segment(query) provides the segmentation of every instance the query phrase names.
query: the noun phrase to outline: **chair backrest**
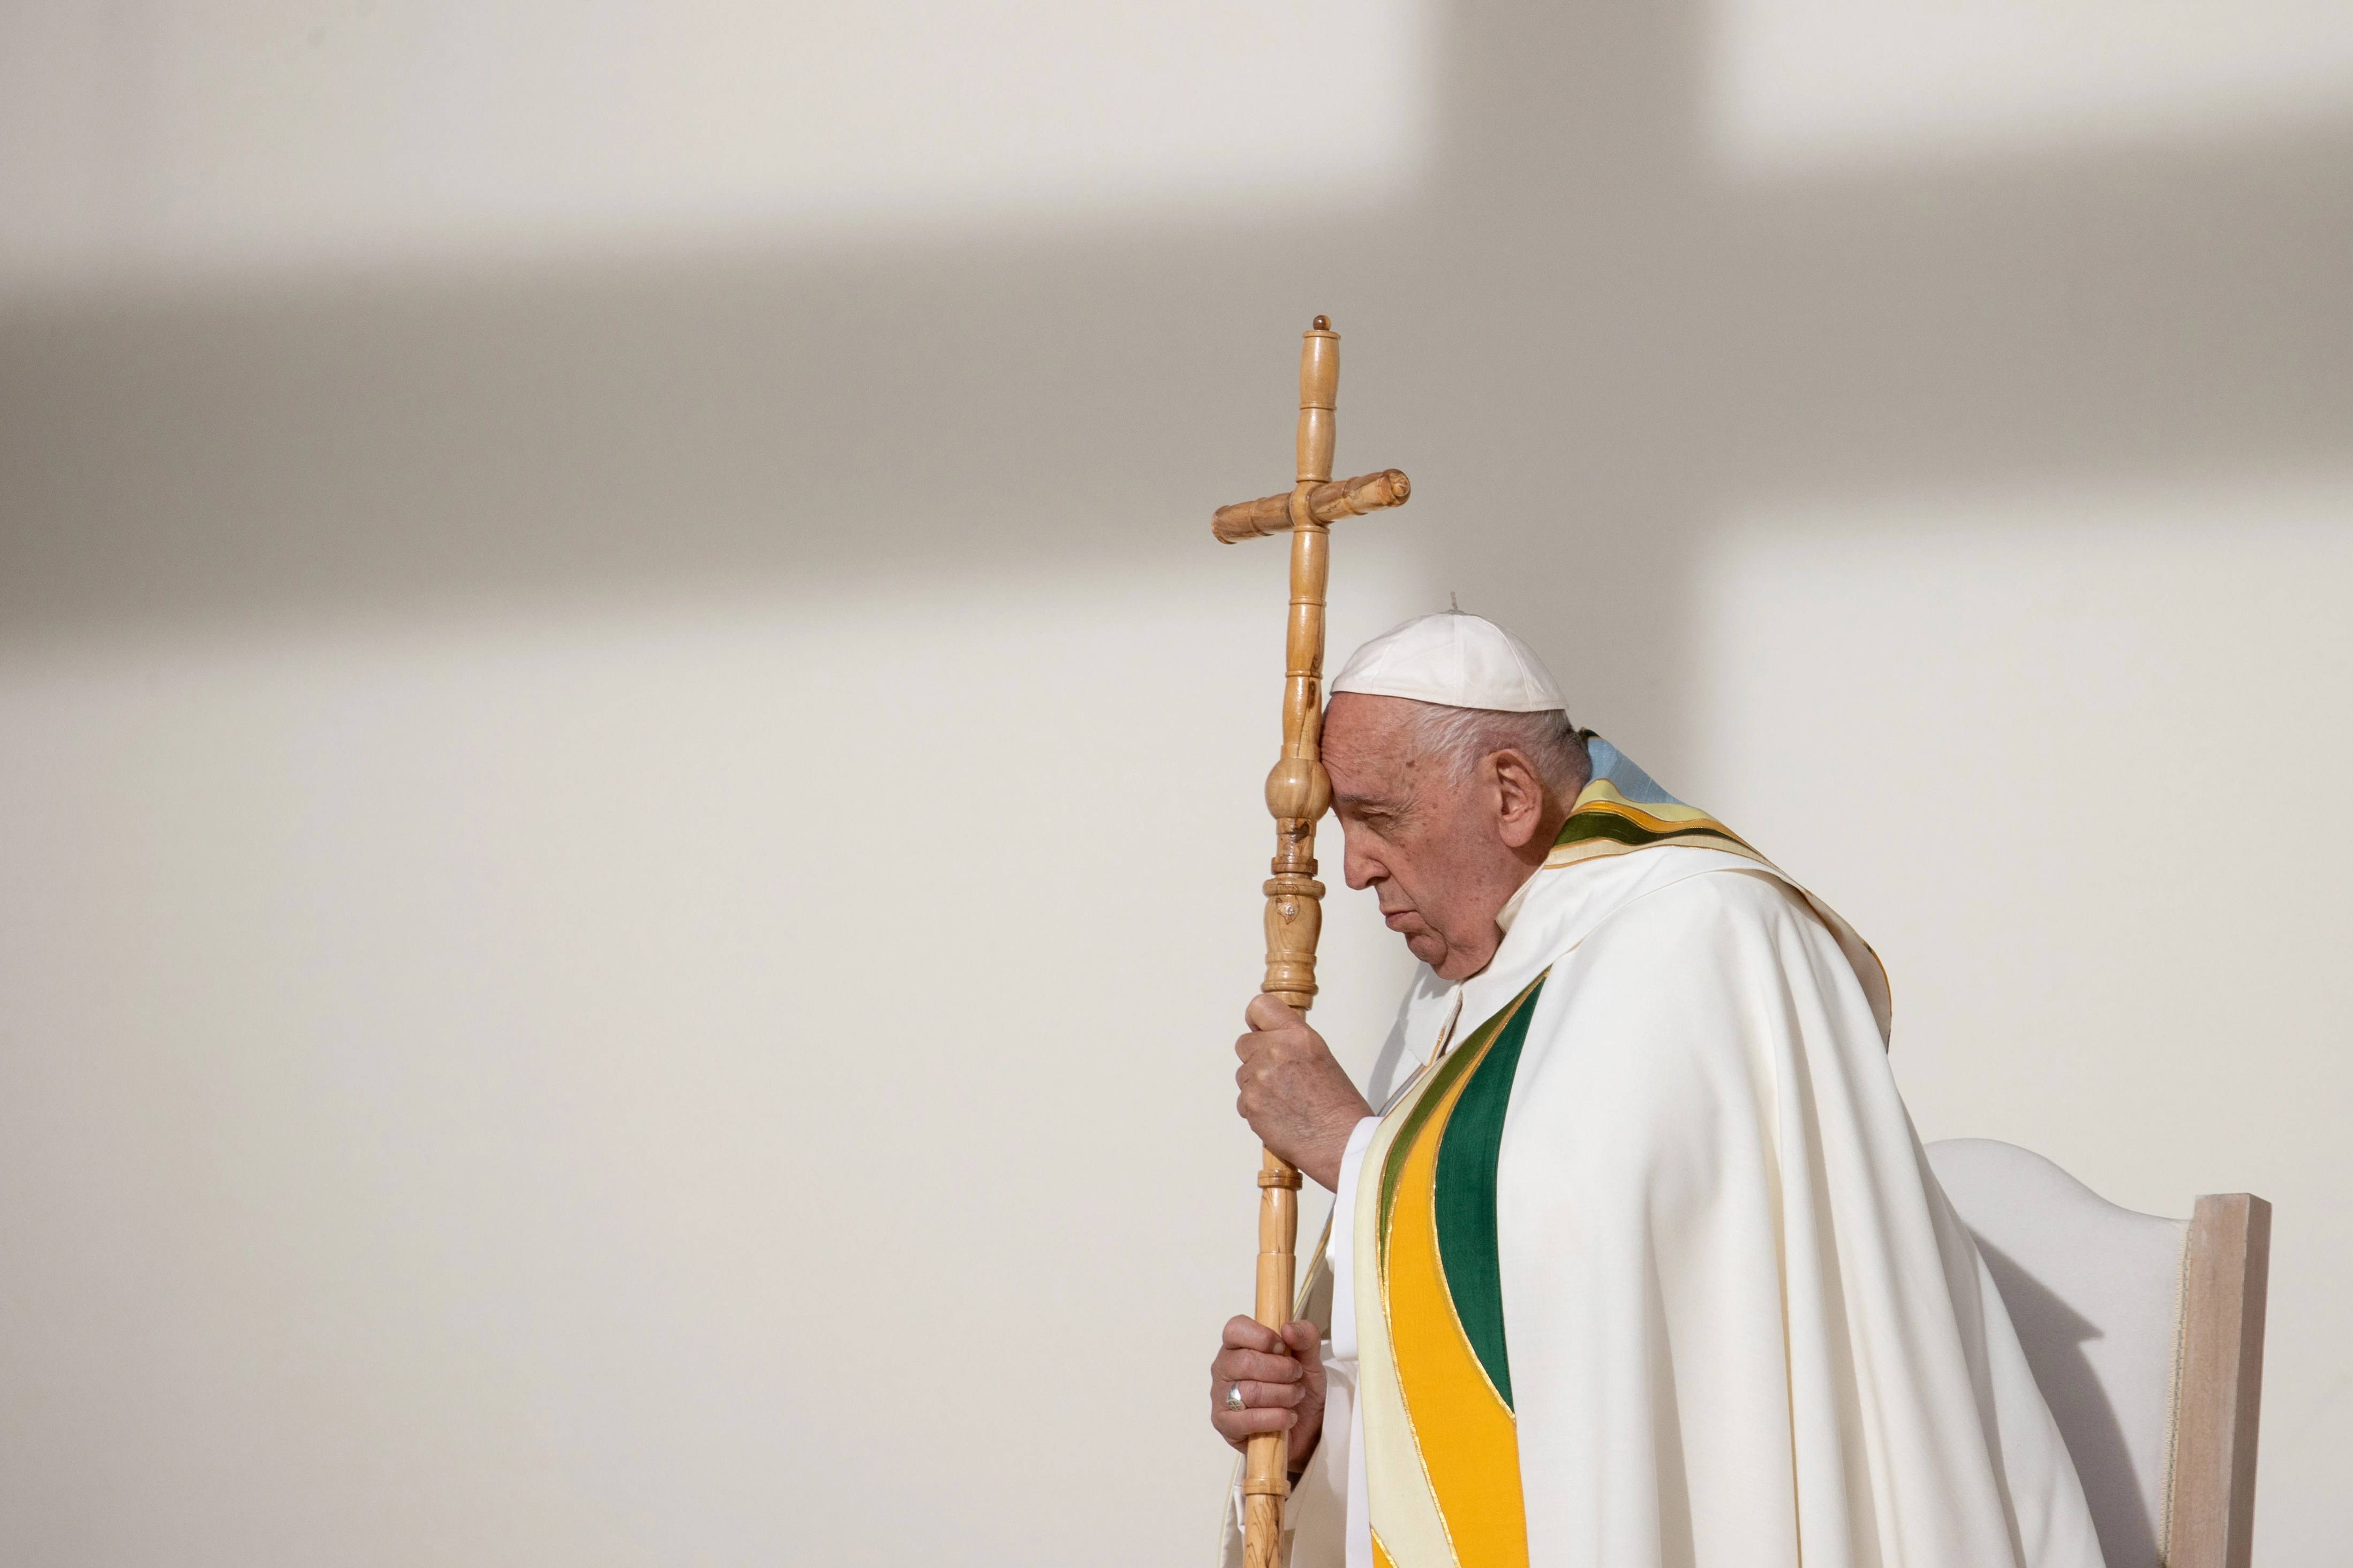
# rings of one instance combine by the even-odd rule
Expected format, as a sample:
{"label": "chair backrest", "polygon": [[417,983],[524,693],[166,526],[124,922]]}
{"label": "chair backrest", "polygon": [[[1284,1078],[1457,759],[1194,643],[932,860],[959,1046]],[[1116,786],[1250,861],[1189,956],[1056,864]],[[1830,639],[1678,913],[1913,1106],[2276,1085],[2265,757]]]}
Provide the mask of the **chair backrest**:
{"label": "chair backrest", "polygon": [[2084,1484],[2108,1568],[2245,1568],[2249,1563],[2270,1215],[2265,1202],[2245,1194],[2202,1196],[2190,1221],[2148,1216],[2109,1204],[2047,1160],[2014,1145],[1969,1138],[1928,1145],[1928,1158],[1955,1208],[1977,1239]]}

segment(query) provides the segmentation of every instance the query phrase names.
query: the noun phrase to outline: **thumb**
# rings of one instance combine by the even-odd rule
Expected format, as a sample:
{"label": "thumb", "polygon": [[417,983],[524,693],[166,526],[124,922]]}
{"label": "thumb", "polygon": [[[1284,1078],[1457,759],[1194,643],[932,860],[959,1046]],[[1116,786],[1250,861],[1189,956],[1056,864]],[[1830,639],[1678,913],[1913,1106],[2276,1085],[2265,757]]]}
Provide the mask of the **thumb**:
{"label": "thumb", "polygon": [[1303,1016],[1277,996],[1263,993],[1251,1000],[1245,1012],[1245,1023],[1253,1031],[1265,1031],[1281,1028],[1301,1022]]}
{"label": "thumb", "polygon": [[1301,1363],[1306,1381],[1312,1392],[1320,1393],[1324,1380],[1324,1371],[1320,1354],[1321,1336],[1316,1325],[1312,1321],[1297,1320],[1284,1325],[1282,1333],[1293,1356]]}

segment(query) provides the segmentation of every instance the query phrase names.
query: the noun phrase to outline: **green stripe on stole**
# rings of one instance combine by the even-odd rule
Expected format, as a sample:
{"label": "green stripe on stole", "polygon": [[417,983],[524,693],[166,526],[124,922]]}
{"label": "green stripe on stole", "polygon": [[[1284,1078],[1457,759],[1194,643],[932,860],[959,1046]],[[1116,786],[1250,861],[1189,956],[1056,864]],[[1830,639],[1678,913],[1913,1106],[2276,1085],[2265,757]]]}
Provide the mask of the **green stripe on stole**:
{"label": "green stripe on stole", "polygon": [[1404,1122],[1391,1143],[1381,1172],[1377,1228],[1380,1263],[1386,1264],[1393,1213],[1407,1153],[1419,1142],[1432,1118],[1448,1100],[1461,1078],[1482,1059],[1485,1044],[1505,1016],[1501,1013],[1472,1032],[1440,1065],[1430,1084],[1421,1091],[1407,1112]]}
{"label": "green stripe on stole", "polygon": [[1473,1069],[1445,1125],[1438,1156],[1434,1200],[1440,1253],[1447,1287],[1465,1335],[1506,1408],[1514,1406],[1500,1282],[1496,1189],[1500,1141],[1521,1053],[1545,979],[1541,975]]}
{"label": "green stripe on stole", "polygon": [[1542,973],[1442,1058],[1414,1101],[1398,1108],[1396,1130],[1379,1153],[1380,1181],[1373,1200],[1373,1289],[1359,1298],[1368,1475],[1376,1561],[1388,1568],[1526,1568],[1525,1530],[1500,1283],[1495,1200],[1497,1158],[1504,1118],[1533,1011],[1546,976]]}

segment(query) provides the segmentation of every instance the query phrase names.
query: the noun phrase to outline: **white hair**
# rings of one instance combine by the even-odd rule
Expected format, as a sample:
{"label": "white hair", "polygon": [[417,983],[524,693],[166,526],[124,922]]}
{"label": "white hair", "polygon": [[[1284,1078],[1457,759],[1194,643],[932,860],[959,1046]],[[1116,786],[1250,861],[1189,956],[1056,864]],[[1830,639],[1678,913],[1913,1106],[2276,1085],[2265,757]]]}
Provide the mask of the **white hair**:
{"label": "white hair", "polygon": [[1563,800],[1572,800],[1590,779],[1591,763],[1582,736],[1565,710],[1509,712],[1416,702],[1409,730],[1418,753],[1440,760],[1454,781],[1460,783],[1483,760],[1500,751],[1515,751],[1528,761],[1547,790]]}

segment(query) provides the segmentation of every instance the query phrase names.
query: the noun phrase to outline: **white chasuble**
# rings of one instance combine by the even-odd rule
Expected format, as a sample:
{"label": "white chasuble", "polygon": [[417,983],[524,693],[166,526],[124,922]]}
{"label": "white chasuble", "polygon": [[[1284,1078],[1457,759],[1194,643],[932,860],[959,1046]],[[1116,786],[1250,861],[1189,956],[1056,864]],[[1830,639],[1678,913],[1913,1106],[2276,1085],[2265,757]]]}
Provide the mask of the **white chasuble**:
{"label": "white chasuble", "polygon": [[[1585,794],[1486,971],[1452,989],[1424,975],[1406,1015],[1435,1058],[1351,1146],[1337,1221],[1349,1234],[1309,1267],[1302,1305],[1324,1322],[1332,1398],[1319,1446],[1285,1512],[1293,1568],[2099,1568],[2100,1552],[2079,1483],[1987,1269],[1927,1167],[1885,1059],[1886,989],[1875,959],[1851,930],[1718,824],[1662,796],[1630,801],[1604,773]],[[1223,1556],[1240,1564],[1240,1531],[1228,1510]]]}

